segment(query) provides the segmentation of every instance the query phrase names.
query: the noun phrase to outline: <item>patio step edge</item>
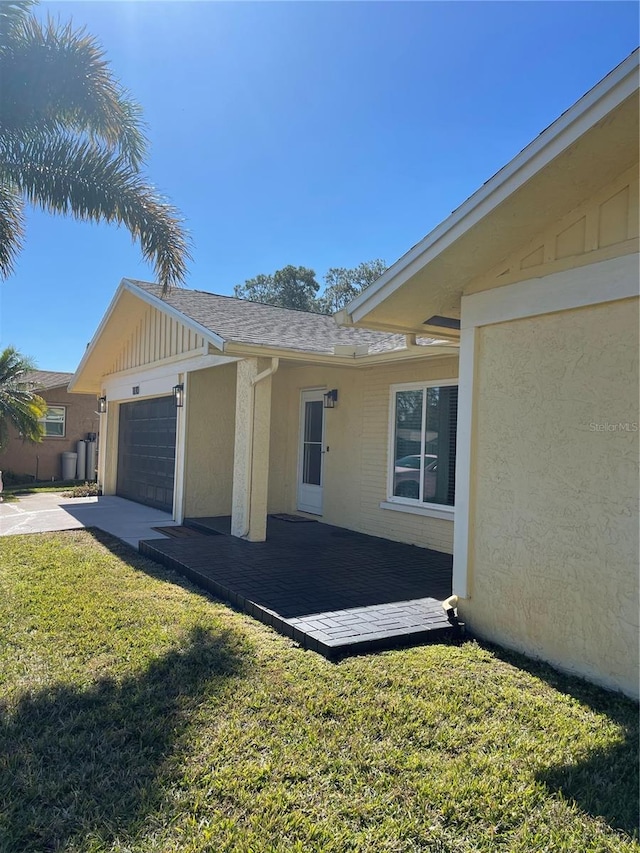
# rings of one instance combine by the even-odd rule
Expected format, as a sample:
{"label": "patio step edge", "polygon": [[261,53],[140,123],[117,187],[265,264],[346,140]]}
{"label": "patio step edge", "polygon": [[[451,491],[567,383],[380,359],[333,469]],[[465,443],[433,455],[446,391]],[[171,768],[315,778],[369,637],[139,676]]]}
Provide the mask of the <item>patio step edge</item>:
{"label": "patio step edge", "polygon": [[137,548],[141,554],[162,565],[177,572],[231,606],[272,628],[277,632],[299,644],[302,648],[316,652],[330,660],[335,661],[348,656],[437,642],[451,642],[457,639],[455,627],[440,622],[432,627],[403,628],[326,641],[302,630],[279,614],[235,592],[173,556],[165,553],[156,546],[157,540],[141,540]]}

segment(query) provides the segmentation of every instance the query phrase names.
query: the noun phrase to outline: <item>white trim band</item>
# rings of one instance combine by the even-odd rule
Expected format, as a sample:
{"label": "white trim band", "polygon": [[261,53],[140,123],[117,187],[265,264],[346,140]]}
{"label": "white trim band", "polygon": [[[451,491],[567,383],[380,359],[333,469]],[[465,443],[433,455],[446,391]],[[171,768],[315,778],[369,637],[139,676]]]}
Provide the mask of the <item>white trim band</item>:
{"label": "white trim band", "polygon": [[598,304],[638,296],[639,288],[640,254],[634,253],[560,272],[511,284],[463,297],[461,304],[461,328],[465,329]]}

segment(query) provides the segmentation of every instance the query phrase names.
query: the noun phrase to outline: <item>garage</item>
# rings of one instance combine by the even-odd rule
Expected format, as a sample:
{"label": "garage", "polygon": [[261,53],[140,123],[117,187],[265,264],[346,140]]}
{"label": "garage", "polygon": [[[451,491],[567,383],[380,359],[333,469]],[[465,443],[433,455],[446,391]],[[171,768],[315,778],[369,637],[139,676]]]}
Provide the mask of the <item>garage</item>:
{"label": "garage", "polygon": [[173,502],[176,432],[176,407],[172,396],[168,396],[120,404],[119,423],[117,482],[116,492],[119,496],[169,512],[173,511]]}

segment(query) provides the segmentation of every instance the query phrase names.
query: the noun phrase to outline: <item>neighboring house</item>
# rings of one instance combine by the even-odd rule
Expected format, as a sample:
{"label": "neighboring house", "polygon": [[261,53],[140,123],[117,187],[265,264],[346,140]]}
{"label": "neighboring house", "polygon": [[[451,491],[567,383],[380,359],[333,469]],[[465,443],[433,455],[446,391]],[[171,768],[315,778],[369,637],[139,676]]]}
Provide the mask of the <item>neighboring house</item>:
{"label": "neighboring house", "polygon": [[[107,413],[102,416],[99,479],[105,494],[117,494],[172,512],[175,518],[232,515],[232,533],[256,542],[265,539],[267,513],[305,511],[338,526],[452,553],[453,523],[457,347],[429,338],[338,328],[333,318],[196,291],[175,289],[163,300],[158,286],[124,279],[70,384],[70,390],[104,396]],[[427,467],[438,452],[443,462],[438,471],[423,472],[428,485],[423,501],[419,499],[420,469],[394,464],[410,454],[427,455]]]}
{"label": "neighboring house", "polygon": [[639,175],[638,54],[637,50],[347,307],[341,321],[404,334],[446,334],[460,343],[453,587],[461,615],[475,633],[637,697],[638,693],[638,551]]}
{"label": "neighboring house", "polygon": [[16,430],[11,428],[9,441],[5,449],[0,452],[0,470],[9,471],[18,475],[28,475],[37,480],[58,480],[62,477],[61,454],[66,451],[76,452],[77,441],[86,439],[89,433],[97,433],[99,420],[95,395],[70,395],[66,388],[74,374],[38,370],[30,373],[28,378],[37,392],[47,402],[48,410],[42,421],[44,434],[41,442],[35,443],[23,440]]}

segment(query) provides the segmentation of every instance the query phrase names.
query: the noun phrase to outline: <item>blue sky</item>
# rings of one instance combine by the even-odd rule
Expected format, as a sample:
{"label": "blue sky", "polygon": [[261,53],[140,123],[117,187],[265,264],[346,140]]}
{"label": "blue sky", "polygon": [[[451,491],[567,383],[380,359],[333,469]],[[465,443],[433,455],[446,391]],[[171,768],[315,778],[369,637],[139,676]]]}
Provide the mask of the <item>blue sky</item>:
{"label": "blue sky", "polygon": [[[353,266],[364,260],[383,258],[389,265],[419,240],[638,45],[638,4],[629,2],[336,2],[224,3],[202,2],[123,2],[42,3],[37,12],[85,26],[105,47],[116,74],[143,107],[152,149],[147,169],[153,183],[182,210],[194,243],[188,286],[225,294],[249,277],[290,264],[311,266],[320,278],[330,266]],[[153,278],[126,230],[77,222],[30,211],[26,243],[14,276],[0,284],[0,346],[11,344],[35,359],[41,369],[74,371],[122,276]]]}

